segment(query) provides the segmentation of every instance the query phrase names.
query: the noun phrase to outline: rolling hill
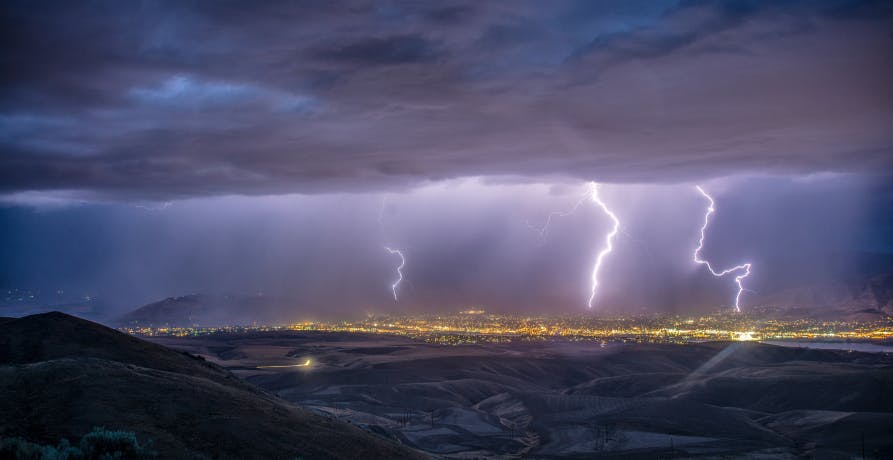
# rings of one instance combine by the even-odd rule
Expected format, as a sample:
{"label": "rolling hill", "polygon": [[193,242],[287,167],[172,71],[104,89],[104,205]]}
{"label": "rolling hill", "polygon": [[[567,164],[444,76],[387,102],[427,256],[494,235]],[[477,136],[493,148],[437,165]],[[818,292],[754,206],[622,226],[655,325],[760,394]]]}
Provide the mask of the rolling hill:
{"label": "rolling hill", "polygon": [[151,441],[160,458],[278,459],[421,458],[420,454],[343,422],[307,412],[269,393],[243,381],[221,367],[194,356],[141,340],[97,324],[61,313],[48,313],[0,322],[0,429],[0,437],[19,437],[43,443],[54,443],[61,438],[76,439],[98,426],[135,432],[140,439]]}

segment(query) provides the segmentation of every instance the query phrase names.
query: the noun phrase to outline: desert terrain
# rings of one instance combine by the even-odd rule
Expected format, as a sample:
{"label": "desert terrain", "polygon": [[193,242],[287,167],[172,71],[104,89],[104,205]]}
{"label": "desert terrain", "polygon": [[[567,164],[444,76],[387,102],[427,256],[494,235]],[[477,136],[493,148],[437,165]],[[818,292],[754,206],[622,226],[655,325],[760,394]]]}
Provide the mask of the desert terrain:
{"label": "desert terrain", "polygon": [[888,354],[786,347],[758,343],[726,342],[681,345],[542,342],[445,346],[399,337],[356,334],[285,332],[153,339],[157,343],[201,356],[251,383],[314,412],[337,418],[439,458],[850,458],[889,458],[893,453],[893,357]]}

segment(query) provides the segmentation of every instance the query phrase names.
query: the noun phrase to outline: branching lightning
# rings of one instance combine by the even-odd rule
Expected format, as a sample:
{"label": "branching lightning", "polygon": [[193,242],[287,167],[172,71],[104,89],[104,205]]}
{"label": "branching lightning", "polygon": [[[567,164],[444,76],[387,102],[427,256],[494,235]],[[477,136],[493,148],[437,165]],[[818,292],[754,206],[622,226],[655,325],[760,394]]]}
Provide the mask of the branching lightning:
{"label": "branching lightning", "polygon": [[613,226],[611,230],[605,237],[605,247],[598,253],[591,277],[592,281],[591,290],[591,295],[588,302],[589,308],[592,308],[596,296],[597,290],[599,284],[598,275],[604,259],[607,255],[613,251],[613,240],[620,230],[620,222],[617,217],[600,198],[598,194],[598,185],[594,181],[590,184],[591,192],[590,197],[613,222]]}
{"label": "branching lightning", "polygon": [[[405,253],[400,249],[395,249],[385,245],[384,248],[389,254],[399,256],[400,262],[396,269],[397,278],[391,286],[392,292],[395,302],[398,302],[398,289],[404,278],[402,270],[406,263]],[[378,220],[379,228],[382,239],[385,239],[385,230],[384,217],[387,200],[387,196],[383,196],[378,215]]]}
{"label": "branching lightning", "polygon": [[740,304],[741,296],[744,290],[743,282],[751,273],[751,263],[745,263],[729,268],[717,272],[712,266],[709,261],[701,258],[700,253],[704,245],[706,230],[709,225],[711,215],[715,213],[715,200],[700,186],[696,184],[696,188],[702,196],[708,200],[708,204],[707,211],[704,216],[704,222],[700,229],[700,236],[698,245],[693,254],[693,259],[695,263],[705,265],[713,276],[718,277],[722,277],[731,273],[740,272],[735,277],[735,281],[738,288],[735,298],[735,307],[736,311],[740,312]]}
{"label": "branching lightning", "polygon": [[528,227],[539,235],[541,241],[545,242],[548,235],[548,231],[553,219],[559,217],[566,217],[575,214],[585,201],[590,197],[590,193],[585,193],[569,211],[555,211],[548,214],[542,227],[537,227],[531,224],[529,220],[526,222]]}
{"label": "branching lightning", "polygon": [[549,227],[555,217],[566,217],[575,214],[584,203],[590,200],[597,206],[611,219],[613,223],[611,231],[605,236],[605,245],[602,250],[598,253],[591,275],[591,294],[588,301],[589,308],[593,307],[599,283],[598,276],[605,257],[613,251],[613,241],[617,234],[621,231],[619,219],[617,217],[600,198],[598,194],[598,184],[590,181],[587,185],[587,191],[573,207],[567,211],[557,211],[549,213],[542,227],[535,227],[528,220],[527,224],[529,228],[537,233],[544,243],[548,235]]}
{"label": "branching lightning", "polygon": [[397,291],[399,286],[403,280],[403,275],[402,270],[405,265],[405,257],[402,251],[398,249],[393,249],[387,246],[383,248],[392,255],[397,254],[400,259],[400,263],[396,269],[397,277],[396,281],[391,285],[393,296],[396,303],[398,300],[398,296]]}
{"label": "branching lightning", "polygon": [[149,211],[163,211],[167,209],[173,205],[173,202],[167,201],[159,204],[144,204],[140,205],[140,204],[135,205],[135,207]]}

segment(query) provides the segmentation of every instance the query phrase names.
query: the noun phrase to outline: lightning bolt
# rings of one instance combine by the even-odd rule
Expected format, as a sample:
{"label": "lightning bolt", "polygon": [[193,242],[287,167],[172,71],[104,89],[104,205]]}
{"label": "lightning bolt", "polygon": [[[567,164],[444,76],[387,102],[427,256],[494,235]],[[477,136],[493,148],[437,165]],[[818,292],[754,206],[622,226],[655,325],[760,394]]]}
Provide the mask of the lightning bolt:
{"label": "lightning bolt", "polygon": [[384,216],[385,210],[387,203],[387,196],[383,196],[382,198],[377,220],[379,225],[380,232],[384,233]]}
{"label": "lightning bolt", "polygon": [[549,213],[542,227],[535,227],[528,220],[527,224],[529,228],[537,233],[542,241],[545,242],[548,232],[549,227],[554,218],[569,216],[575,214],[582,205],[590,200],[597,206],[612,220],[613,224],[611,231],[606,235],[604,248],[598,254],[591,275],[591,294],[588,303],[589,308],[593,307],[599,283],[598,276],[605,257],[613,251],[613,241],[617,234],[621,231],[619,219],[617,217],[600,198],[598,194],[598,184],[590,181],[587,185],[587,190],[571,209],[567,211],[557,211]]}
{"label": "lightning bolt", "polygon": [[538,234],[542,242],[546,242],[549,227],[553,219],[559,217],[566,217],[575,214],[582,205],[590,196],[590,192],[586,192],[569,211],[556,211],[548,214],[542,227],[537,227],[531,224],[529,220],[527,222],[527,226],[532,230]]}
{"label": "lightning bolt", "polygon": [[728,274],[742,271],[744,272],[735,276],[735,282],[738,288],[735,298],[735,310],[740,313],[740,302],[741,296],[744,290],[743,282],[751,273],[751,263],[745,263],[729,268],[717,272],[712,266],[709,261],[701,258],[700,253],[704,245],[706,230],[709,225],[711,215],[716,211],[714,199],[700,186],[696,184],[696,188],[700,194],[708,200],[708,204],[707,211],[704,216],[704,222],[700,229],[700,236],[698,245],[693,254],[693,259],[695,263],[705,265],[713,276],[718,277],[723,277]]}
{"label": "lightning bolt", "polygon": [[620,230],[620,222],[618,218],[607,206],[600,198],[598,194],[598,184],[594,182],[590,182],[590,197],[613,222],[613,226],[610,232],[606,235],[604,248],[598,253],[591,277],[592,282],[591,287],[591,295],[588,302],[589,308],[592,308],[596,295],[599,284],[598,275],[605,257],[613,251],[613,240]]}
{"label": "lightning bolt", "polygon": [[172,206],[173,203],[171,201],[167,201],[159,204],[154,204],[135,205],[135,207],[149,211],[163,211]]}
{"label": "lightning bolt", "polygon": [[392,291],[395,302],[398,302],[397,290],[399,286],[403,280],[403,275],[402,270],[405,265],[405,257],[402,251],[398,249],[393,249],[387,246],[383,248],[392,255],[397,254],[400,259],[400,263],[396,269],[397,276],[398,276],[396,280],[391,286]]}
{"label": "lightning bolt", "polygon": [[[405,255],[402,250],[384,246],[384,249],[390,254],[399,256],[400,260],[400,264],[396,268],[397,279],[391,286],[392,292],[395,302],[398,302],[398,297],[397,290],[404,278],[402,270],[406,264]],[[379,229],[383,239],[386,232],[385,233],[384,215],[387,202],[387,196],[383,196],[378,215],[378,219]]]}

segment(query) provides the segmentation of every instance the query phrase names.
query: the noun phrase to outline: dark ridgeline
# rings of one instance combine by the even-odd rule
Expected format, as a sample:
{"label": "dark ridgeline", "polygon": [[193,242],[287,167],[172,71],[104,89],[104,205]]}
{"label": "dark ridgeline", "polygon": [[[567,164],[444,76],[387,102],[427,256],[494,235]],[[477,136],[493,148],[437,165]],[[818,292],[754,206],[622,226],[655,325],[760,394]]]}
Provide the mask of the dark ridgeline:
{"label": "dark ridgeline", "polygon": [[76,440],[97,426],[134,432],[142,440],[149,440],[160,458],[284,459],[351,458],[385,459],[423,457],[414,452],[345,423],[307,412],[239,379],[223,368],[197,357],[138,339],[98,324],[60,313],[47,313],[18,319],[0,318],[0,428],[0,437],[19,437],[44,444],[55,444],[62,438]]}

